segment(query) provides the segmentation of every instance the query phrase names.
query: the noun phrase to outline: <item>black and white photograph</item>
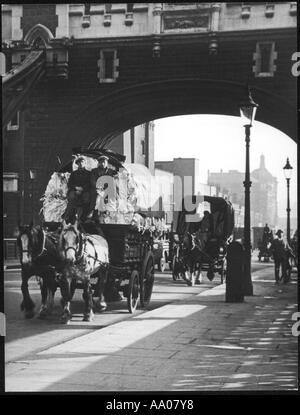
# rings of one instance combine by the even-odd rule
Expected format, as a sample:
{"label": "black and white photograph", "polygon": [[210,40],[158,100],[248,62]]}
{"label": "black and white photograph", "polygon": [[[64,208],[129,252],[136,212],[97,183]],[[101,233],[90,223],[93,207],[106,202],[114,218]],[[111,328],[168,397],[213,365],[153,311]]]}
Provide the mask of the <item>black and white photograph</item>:
{"label": "black and white photograph", "polygon": [[2,150],[2,238],[3,254],[0,309],[1,353],[1,394],[104,394],[103,410],[110,412],[149,413],[164,409],[171,413],[200,413],[200,397],[207,394],[299,394],[298,345],[300,322],[298,303],[298,225],[297,210],[298,168],[297,83],[300,72],[300,53],[297,41],[297,2],[53,3],[6,3],[1,4]]}

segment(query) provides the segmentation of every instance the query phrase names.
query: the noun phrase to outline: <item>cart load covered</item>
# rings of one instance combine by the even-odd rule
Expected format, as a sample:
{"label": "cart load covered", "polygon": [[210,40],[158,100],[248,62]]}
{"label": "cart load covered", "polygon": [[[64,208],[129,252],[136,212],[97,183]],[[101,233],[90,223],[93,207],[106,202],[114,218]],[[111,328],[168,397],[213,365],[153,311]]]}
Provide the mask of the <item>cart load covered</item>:
{"label": "cart load covered", "polygon": [[[145,166],[137,164],[124,164],[118,170],[114,176],[109,178],[109,190],[103,184],[103,177],[98,179],[96,185],[97,196],[95,208],[98,214],[100,224],[132,224],[138,227],[152,227],[156,222],[151,218],[145,219],[145,216],[154,216],[149,214],[149,208],[154,213],[159,201],[159,188],[156,182],[155,178]],[[54,172],[51,177],[42,200],[43,204],[42,210],[45,222],[61,222],[62,218],[67,206],[68,181],[70,176],[70,172]],[[87,169],[91,170],[97,166],[97,160],[91,157],[85,156]],[[76,170],[76,165],[73,161],[73,170]]]}
{"label": "cart load covered", "polygon": [[220,197],[194,195],[188,197],[182,201],[182,209],[178,212],[175,229],[177,234],[182,235],[193,230],[201,220],[203,214],[206,209],[210,210],[212,221],[212,234],[218,239],[226,241],[232,234],[234,226],[234,212],[231,202]]}

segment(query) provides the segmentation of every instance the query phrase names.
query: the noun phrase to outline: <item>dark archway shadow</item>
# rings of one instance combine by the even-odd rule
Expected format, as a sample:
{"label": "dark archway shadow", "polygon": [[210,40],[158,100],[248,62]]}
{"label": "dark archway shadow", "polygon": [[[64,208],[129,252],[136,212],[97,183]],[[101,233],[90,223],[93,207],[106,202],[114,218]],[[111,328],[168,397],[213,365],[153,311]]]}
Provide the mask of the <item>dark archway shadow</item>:
{"label": "dark archway shadow", "polygon": [[[119,134],[135,126],[151,120],[167,117],[191,114],[217,114],[239,116],[239,105],[245,94],[245,84],[229,81],[219,81],[208,79],[179,79],[181,80],[159,81],[141,84],[123,89],[95,100],[76,114],[70,124],[70,128],[66,136],[62,137],[60,148],[55,149],[56,153],[63,154],[66,141],[70,142],[74,147],[88,144],[97,139],[101,140],[101,145],[105,146]],[[256,87],[251,88],[253,98],[259,105],[256,119],[278,129],[297,141],[297,109],[292,103],[275,94]]]}

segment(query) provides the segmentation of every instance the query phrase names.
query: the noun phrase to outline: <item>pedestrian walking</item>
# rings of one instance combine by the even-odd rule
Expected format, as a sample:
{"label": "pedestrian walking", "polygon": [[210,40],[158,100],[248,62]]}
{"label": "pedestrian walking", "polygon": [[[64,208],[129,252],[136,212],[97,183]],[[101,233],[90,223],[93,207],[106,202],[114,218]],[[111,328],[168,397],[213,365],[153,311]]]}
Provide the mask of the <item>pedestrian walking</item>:
{"label": "pedestrian walking", "polygon": [[291,249],[288,244],[283,238],[284,233],[280,228],[276,233],[277,238],[274,239],[271,245],[271,251],[273,255],[275,267],[275,284],[279,284],[279,280],[283,280],[284,283],[288,282],[287,269],[287,263]]}

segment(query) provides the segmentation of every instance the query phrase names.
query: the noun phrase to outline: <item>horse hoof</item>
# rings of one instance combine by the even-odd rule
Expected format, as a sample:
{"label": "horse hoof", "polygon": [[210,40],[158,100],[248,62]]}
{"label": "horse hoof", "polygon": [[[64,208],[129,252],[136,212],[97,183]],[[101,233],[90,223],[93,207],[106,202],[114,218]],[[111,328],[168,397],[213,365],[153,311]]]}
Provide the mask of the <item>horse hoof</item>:
{"label": "horse hoof", "polygon": [[33,318],[35,314],[34,310],[30,310],[25,312],[25,317],[26,319],[30,319]]}
{"label": "horse hoof", "polygon": [[95,309],[96,311],[101,313],[102,312],[106,311],[107,307],[107,304],[105,303],[96,302],[95,305]]}
{"label": "horse hoof", "polygon": [[94,317],[94,314],[92,313],[88,313],[90,314],[85,314],[83,317],[82,321],[86,322],[90,322],[93,321]]}
{"label": "horse hoof", "polygon": [[46,319],[47,315],[47,311],[45,310],[44,310],[40,312],[38,316],[39,319]]}
{"label": "horse hoof", "polygon": [[69,324],[69,323],[71,320],[72,316],[68,315],[62,315],[60,318],[60,322],[63,324]]}

